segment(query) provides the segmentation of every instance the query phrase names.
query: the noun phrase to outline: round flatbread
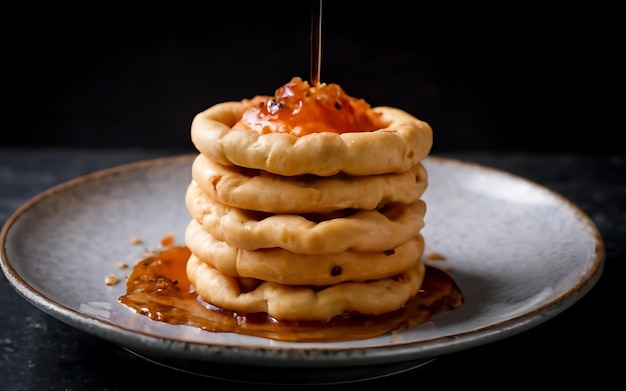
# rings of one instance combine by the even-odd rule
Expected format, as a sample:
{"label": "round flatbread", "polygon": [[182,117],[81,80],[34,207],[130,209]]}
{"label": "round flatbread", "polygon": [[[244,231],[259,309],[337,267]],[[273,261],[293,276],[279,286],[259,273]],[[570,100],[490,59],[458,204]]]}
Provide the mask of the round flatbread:
{"label": "round flatbread", "polygon": [[298,137],[287,133],[273,133],[261,134],[255,131],[231,128],[241,117],[250,104],[245,101],[221,102],[197,114],[192,121],[191,130],[191,139],[197,150],[213,161],[223,165],[232,165],[263,170],[280,175],[291,176],[307,174],[322,176],[330,176],[342,172],[351,175],[370,175],[406,172],[428,155],[432,146],[432,130],[429,124],[399,109],[390,107],[374,107],[374,112],[379,113],[383,123],[390,123],[387,127],[375,131],[339,133],[326,132],[314,133]]}
{"label": "round flatbread", "polygon": [[188,187],[185,197],[186,206],[191,215],[205,230],[217,239],[244,250],[254,250],[268,248],[280,248],[301,254],[331,254],[345,251],[372,252],[385,251],[396,247],[418,234],[423,227],[426,205],[424,201],[418,200],[410,204],[391,203],[379,209],[362,211],[356,210],[341,210],[328,215],[304,214],[269,214],[226,206],[211,198],[199,188],[196,182],[192,180]]}
{"label": "round flatbread", "polygon": [[341,173],[330,177],[322,177],[309,175],[290,177],[281,176],[256,169],[248,169],[236,166],[227,166],[216,163],[200,153],[192,163],[192,177],[203,191],[223,204],[239,208],[274,213],[327,213],[331,211],[350,208],[354,209],[373,210],[391,202],[409,204],[419,199],[426,189],[428,182],[427,173],[422,164],[418,163],[404,173],[382,174],[367,176],[351,176]]}
{"label": "round flatbread", "polygon": [[322,288],[286,285],[273,282],[262,282],[251,290],[244,290],[236,277],[225,275],[192,254],[187,263],[187,275],[196,292],[204,301],[227,310],[248,313],[266,313],[279,320],[328,320],[345,312],[356,312],[366,315],[380,315],[400,308],[419,291],[425,273],[425,266],[420,260],[412,268],[399,275],[378,280],[363,282],[346,282]]}
{"label": "round flatbread", "polygon": [[388,277],[405,271],[421,259],[424,248],[424,238],[419,234],[403,243],[386,251],[368,252],[345,251],[333,254],[300,254],[277,248],[250,251],[237,248],[215,238],[205,231],[196,221],[192,219],[185,232],[185,244],[193,254],[203,261],[224,274],[236,277],[245,277],[291,285],[307,285],[324,286],[349,281],[363,281]]}

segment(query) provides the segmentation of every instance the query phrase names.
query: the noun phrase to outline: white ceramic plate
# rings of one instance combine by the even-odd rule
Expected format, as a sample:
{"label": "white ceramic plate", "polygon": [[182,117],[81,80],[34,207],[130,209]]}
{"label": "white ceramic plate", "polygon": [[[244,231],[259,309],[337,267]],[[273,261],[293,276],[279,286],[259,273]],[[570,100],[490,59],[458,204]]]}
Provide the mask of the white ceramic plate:
{"label": "white ceramic plate", "polygon": [[[222,365],[220,377],[229,377],[226,368],[249,367],[266,374],[268,370],[280,368],[294,376],[301,370],[316,369],[323,382],[347,381],[379,376],[420,366],[437,356],[500,340],[531,328],[564,311],[589,291],[600,276],[604,260],[604,245],[597,228],[585,214],[566,199],[539,185],[514,175],[487,167],[431,155],[424,163],[429,173],[429,186],[423,198],[428,204],[424,233],[427,250],[443,254],[447,260],[432,263],[448,270],[464,294],[465,301],[461,308],[435,316],[430,322],[398,333],[360,341],[321,343],[284,342],[230,333],[215,333],[152,321],[121,306],[117,299],[125,293],[125,283],[107,287],[103,278],[112,273],[124,275],[115,265],[123,261],[132,266],[140,259],[144,247],[130,244],[130,238],[135,236],[154,246],[170,231],[181,244],[189,217],[184,204],[184,192],[190,180],[191,163],[195,154],[128,164],[80,177],[47,190],[24,204],[8,220],[1,231],[2,269],[10,284],[28,301],[50,315],[78,329],[117,344],[147,359],[194,372],[206,362]],[[234,376],[259,381],[264,375],[249,371],[230,370]]]}

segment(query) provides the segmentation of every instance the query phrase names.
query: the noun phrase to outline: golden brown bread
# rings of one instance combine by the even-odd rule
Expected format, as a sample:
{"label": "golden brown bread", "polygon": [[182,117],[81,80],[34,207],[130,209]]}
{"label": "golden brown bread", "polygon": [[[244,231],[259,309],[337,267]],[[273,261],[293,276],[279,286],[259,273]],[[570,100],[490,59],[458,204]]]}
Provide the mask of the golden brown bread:
{"label": "golden brown bread", "polygon": [[414,202],[421,197],[428,184],[427,172],[420,162],[406,172],[365,176],[352,176],[341,174],[328,177],[322,177],[310,175],[286,177],[254,169],[248,169],[235,166],[226,166],[213,162],[200,153],[192,163],[192,178],[206,194],[224,204],[238,208],[273,213],[325,213],[342,209],[354,209],[373,210],[391,202],[397,202],[407,204]]}
{"label": "golden brown bread", "polygon": [[424,225],[426,206],[422,200],[417,200],[410,204],[393,203],[375,210],[346,210],[336,211],[332,216],[323,216],[322,221],[314,221],[311,216],[294,214],[269,214],[226,206],[208,196],[192,181],[188,187],[185,200],[189,212],[205,231],[218,240],[226,242],[232,246],[247,250],[254,250],[268,248],[280,248],[300,254],[332,254],[344,251],[371,252],[380,252],[395,248],[418,234]]}
{"label": "golden brown bread", "polygon": [[309,174],[321,176],[330,176],[341,172],[351,175],[372,175],[390,173],[401,173],[410,169],[428,155],[432,146],[432,129],[428,124],[397,108],[385,107],[372,108],[390,126],[371,132],[334,133],[330,132],[312,133],[299,137],[284,133],[270,133],[264,134],[247,130],[230,128],[250,105],[240,101],[231,101],[217,104],[194,116],[191,127],[191,139],[197,150],[215,163],[258,169],[285,176]]}
{"label": "golden brown bread", "polygon": [[298,254],[279,248],[255,250],[243,250],[218,240],[203,230],[197,222],[192,220],[186,229],[185,238],[187,246],[194,255],[217,270],[229,276],[254,278],[289,285],[306,285],[325,286],[348,281],[364,281],[385,278],[398,274],[412,267],[420,261],[424,246],[423,237],[419,234],[403,243],[386,251],[368,252],[344,251],[332,254]]}
{"label": "golden brown bread", "polygon": [[399,308],[418,292],[424,277],[425,265],[420,261],[412,268],[397,276],[366,282],[346,282],[326,287],[320,290],[305,286],[284,285],[272,282],[261,282],[250,291],[243,289],[238,278],[225,275],[192,255],[187,263],[187,275],[201,297],[214,305],[237,312],[248,313],[264,312],[277,319],[286,320],[318,320],[325,321],[339,314],[352,311],[367,315],[379,315]]}

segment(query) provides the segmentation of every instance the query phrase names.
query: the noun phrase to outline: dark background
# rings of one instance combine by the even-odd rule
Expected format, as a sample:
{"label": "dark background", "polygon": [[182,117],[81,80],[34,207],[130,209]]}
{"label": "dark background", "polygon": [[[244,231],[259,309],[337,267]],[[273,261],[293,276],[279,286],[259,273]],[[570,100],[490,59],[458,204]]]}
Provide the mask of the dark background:
{"label": "dark background", "polygon": [[[434,131],[433,153],[458,150],[486,150],[590,153],[622,153],[623,122],[616,120],[623,110],[621,43],[618,10],[585,4],[554,8],[528,2],[459,9],[455,3],[424,4],[388,0],[371,4],[363,2],[327,0],[323,4],[321,81],[340,84],[350,95],[364,99],[372,105],[397,106],[430,123]],[[253,2],[232,0],[224,2],[206,2],[193,7],[174,2],[132,9],[110,3],[97,3],[64,9],[57,6],[27,6],[5,14],[2,33],[4,66],[1,146],[32,147],[101,147],[128,148],[143,147],[192,149],[188,130],[193,116],[214,103],[272,93],[295,75],[310,80],[310,1]]]}
{"label": "dark background", "polygon": [[[571,156],[567,153],[598,154],[625,153],[623,139],[623,11],[597,2],[567,3],[559,8],[537,2],[470,4],[387,1],[379,2],[324,0],[322,81],[339,83],[352,96],[365,98],[370,104],[400,107],[431,124],[435,135],[433,152],[462,151],[451,155],[522,175],[568,197],[595,221],[606,242],[607,262],[600,282],[571,309],[546,323],[511,338],[444,357],[423,373],[412,372],[374,382],[391,388],[407,384],[454,388],[476,385],[498,390],[508,383],[531,387],[541,384],[563,388],[592,384],[608,389],[624,382],[620,364],[605,351],[623,352],[623,328],[613,311],[623,282],[625,182],[624,156]],[[30,197],[50,186],[105,167],[160,155],[155,151],[95,152],[79,148],[173,148],[193,150],[188,131],[193,115],[215,103],[270,93],[296,75],[309,79],[310,1],[253,2],[233,0],[187,5],[181,2],[150,3],[150,7],[91,2],[63,7],[56,3],[12,2],[4,4],[0,27],[2,73],[0,115],[0,215],[8,216]],[[81,389],[161,389],[197,381],[204,390],[219,385],[180,372],[163,370],[117,347],[72,328],[7,293],[1,296],[0,340],[5,354],[0,362],[0,389]],[[76,147],[77,152],[63,156],[65,150],[23,151],[17,148]],[[547,152],[541,156],[513,151]],[[0,290],[9,292],[10,286],[0,284]]]}

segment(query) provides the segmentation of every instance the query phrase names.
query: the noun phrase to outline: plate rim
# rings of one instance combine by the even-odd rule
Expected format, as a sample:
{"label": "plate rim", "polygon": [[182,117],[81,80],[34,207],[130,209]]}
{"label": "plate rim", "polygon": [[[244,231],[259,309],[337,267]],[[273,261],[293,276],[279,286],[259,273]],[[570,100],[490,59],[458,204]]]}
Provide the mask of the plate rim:
{"label": "plate rim", "polygon": [[[109,176],[164,165],[190,162],[198,153],[185,153],[177,155],[152,158],[123,164],[91,172],[54,185],[40,192],[23,203],[9,216],[0,231],[0,265],[3,273],[11,286],[18,294],[40,310],[70,326],[97,337],[143,354],[156,355],[172,358],[236,364],[251,364],[272,367],[296,367],[351,366],[372,365],[411,360],[430,358],[468,349],[507,338],[536,326],[552,318],[574,304],[595,286],[604,269],[605,257],[604,241],[598,228],[591,218],[578,206],[562,195],[539,183],[501,169],[452,157],[431,155],[423,159],[425,163],[458,165],[486,171],[527,183],[546,192],[567,206],[591,232],[595,246],[595,252],[588,262],[591,267],[572,287],[562,295],[529,312],[459,334],[436,337],[415,342],[410,341],[392,346],[338,347],[307,347],[300,349],[281,346],[236,346],[225,344],[211,344],[171,339],[129,329],[120,324],[90,315],[53,300],[27,283],[12,266],[5,245],[12,227],[22,215],[38,202],[81,184]],[[175,345],[181,345],[179,349],[171,349]],[[170,348],[163,349],[164,344]]]}

